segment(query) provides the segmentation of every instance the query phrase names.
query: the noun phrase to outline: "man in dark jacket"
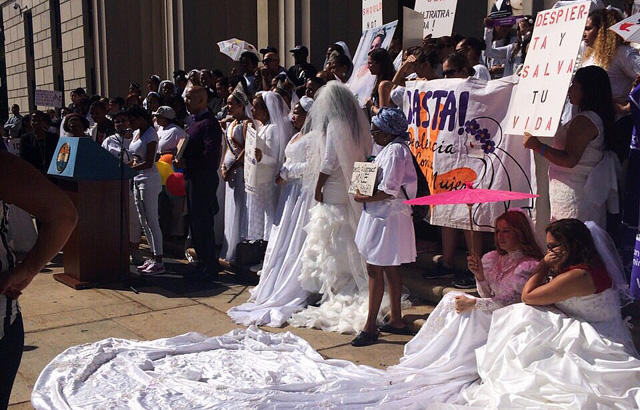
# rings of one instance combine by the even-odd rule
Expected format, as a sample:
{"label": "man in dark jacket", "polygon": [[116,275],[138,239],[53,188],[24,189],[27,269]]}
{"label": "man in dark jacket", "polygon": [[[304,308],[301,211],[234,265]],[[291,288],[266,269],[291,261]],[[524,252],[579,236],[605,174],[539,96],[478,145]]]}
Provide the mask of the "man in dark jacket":
{"label": "man in dark jacket", "polygon": [[315,76],[317,72],[315,67],[307,62],[308,54],[308,50],[306,46],[298,45],[289,51],[294,55],[295,64],[288,69],[288,78],[294,82],[296,86],[301,86],[305,84],[307,80]]}
{"label": "man in dark jacket", "polygon": [[216,194],[218,183],[218,176],[217,171],[219,164],[222,139],[222,130],[214,115],[207,108],[207,91],[202,86],[194,86],[187,92],[185,100],[187,108],[194,118],[194,122],[188,129],[189,138],[182,161],[178,166],[183,166],[186,181],[187,201],[192,238],[199,262],[197,270],[191,278],[204,280],[214,278],[220,270],[215,246],[214,217],[219,210]]}

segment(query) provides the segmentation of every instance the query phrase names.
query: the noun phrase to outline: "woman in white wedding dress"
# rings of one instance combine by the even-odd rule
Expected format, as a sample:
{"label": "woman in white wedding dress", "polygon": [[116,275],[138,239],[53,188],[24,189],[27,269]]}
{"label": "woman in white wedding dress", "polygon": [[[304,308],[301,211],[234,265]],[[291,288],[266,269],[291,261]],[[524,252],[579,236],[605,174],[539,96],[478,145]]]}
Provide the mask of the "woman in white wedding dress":
{"label": "woman in white wedding dress", "polygon": [[367,304],[368,280],[364,261],[358,251],[355,241],[355,233],[362,207],[347,194],[355,161],[364,161],[371,150],[372,142],[368,122],[351,91],[334,80],[319,90],[309,120],[311,132],[315,134],[310,140],[307,170],[304,177],[305,183],[314,193],[316,204],[310,211],[310,220],[305,228],[307,235],[301,256],[302,270],[299,279],[303,288],[309,292],[323,295],[318,306],[310,306],[298,313],[294,314],[288,323],[301,327],[313,327],[343,333],[355,333],[362,329],[367,315]]}
{"label": "woman in white wedding dress", "polygon": [[546,230],[547,254],[523,289],[523,303],[495,312],[486,347],[477,351],[479,373],[482,378],[482,384],[468,390],[465,395],[470,404],[490,408],[600,409],[609,408],[637,408],[640,403],[640,363],[629,332],[621,317],[620,305],[632,301],[624,276],[621,262],[611,238],[593,222],[583,223],[576,219],[564,219],[552,223]]}
{"label": "woman in white wedding dress", "polygon": [[[273,327],[280,327],[290,318],[291,314],[306,307],[309,293],[302,288],[298,279],[301,269],[300,252],[307,234],[303,228],[309,221],[308,211],[313,201],[311,194],[303,188],[302,177],[306,168],[308,139],[309,135],[298,132],[287,145],[285,152],[286,159],[274,181],[282,187],[276,213],[276,221],[272,228],[259,283],[251,292],[251,296],[247,303],[231,308],[227,313],[236,323],[247,325],[265,325]],[[304,97],[294,107],[292,119],[294,128],[301,130],[313,102],[310,97]]]}

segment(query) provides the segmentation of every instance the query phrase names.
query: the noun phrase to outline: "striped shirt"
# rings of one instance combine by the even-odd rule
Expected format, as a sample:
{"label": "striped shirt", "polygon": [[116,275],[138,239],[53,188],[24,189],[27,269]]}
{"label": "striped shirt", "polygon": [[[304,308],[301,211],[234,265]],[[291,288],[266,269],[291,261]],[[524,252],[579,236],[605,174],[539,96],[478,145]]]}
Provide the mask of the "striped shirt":
{"label": "striped shirt", "polygon": [[[14,267],[15,263],[15,259],[13,254],[9,247],[7,235],[9,224],[9,206],[0,200],[0,275]],[[16,300],[7,298],[4,294],[0,294],[0,340],[4,337],[5,331],[15,320],[19,311],[18,301]]]}

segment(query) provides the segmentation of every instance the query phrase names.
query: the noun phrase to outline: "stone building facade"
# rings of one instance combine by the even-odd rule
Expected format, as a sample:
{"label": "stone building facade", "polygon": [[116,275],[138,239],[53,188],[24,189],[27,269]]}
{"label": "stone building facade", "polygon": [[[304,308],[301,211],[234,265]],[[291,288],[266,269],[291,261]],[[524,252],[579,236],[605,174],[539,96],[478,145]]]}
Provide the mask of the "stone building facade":
{"label": "stone building facade", "polygon": [[[279,49],[281,64],[288,67],[293,64],[292,55],[286,51],[298,44],[309,46],[311,63],[321,66],[327,45],[339,40],[345,40],[354,53],[361,33],[361,0],[7,0],[0,2],[4,51],[0,56],[0,119],[7,118],[7,104],[19,104],[23,112],[34,109],[34,89],[62,90],[65,104],[69,103],[69,92],[77,87],[85,88],[88,94],[125,97],[130,80],[144,85],[149,75],[154,73],[169,79],[175,69],[218,68],[228,73],[234,63],[218,51],[217,42],[234,37],[248,41],[259,48],[272,45]],[[480,35],[489,0],[459,0],[454,30],[463,35]],[[416,0],[383,0],[384,23],[401,17],[403,6],[413,7]],[[533,0],[533,10],[540,10],[554,3],[549,0]]]}

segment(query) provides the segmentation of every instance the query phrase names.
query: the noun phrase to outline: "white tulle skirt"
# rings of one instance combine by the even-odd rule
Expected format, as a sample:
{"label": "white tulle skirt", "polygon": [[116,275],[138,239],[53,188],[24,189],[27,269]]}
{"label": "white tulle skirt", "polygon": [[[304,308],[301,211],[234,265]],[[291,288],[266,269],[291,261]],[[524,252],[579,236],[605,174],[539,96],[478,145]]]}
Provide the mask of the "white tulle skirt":
{"label": "white tulle skirt", "polygon": [[293,316],[288,323],[300,327],[312,327],[342,333],[356,333],[362,329],[366,320],[368,305],[368,279],[365,263],[358,251],[355,241],[355,221],[350,220],[348,204],[337,204],[319,203],[311,209],[309,222],[305,228],[307,236],[302,253],[302,271],[299,279],[303,288],[311,293],[321,293],[320,306],[311,306]]}
{"label": "white tulle skirt", "polygon": [[276,212],[278,224],[273,226],[258,285],[251,292],[251,297],[247,303],[231,308],[227,313],[234,322],[245,325],[265,325],[273,327],[280,327],[290,318],[292,314],[306,307],[309,293],[303,289],[298,279],[302,268],[300,253],[307,234],[303,228],[308,222],[309,215],[308,210],[313,198],[307,193],[302,191],[301,180],[293,180],[286,183],[282,188],[279,204]]}

